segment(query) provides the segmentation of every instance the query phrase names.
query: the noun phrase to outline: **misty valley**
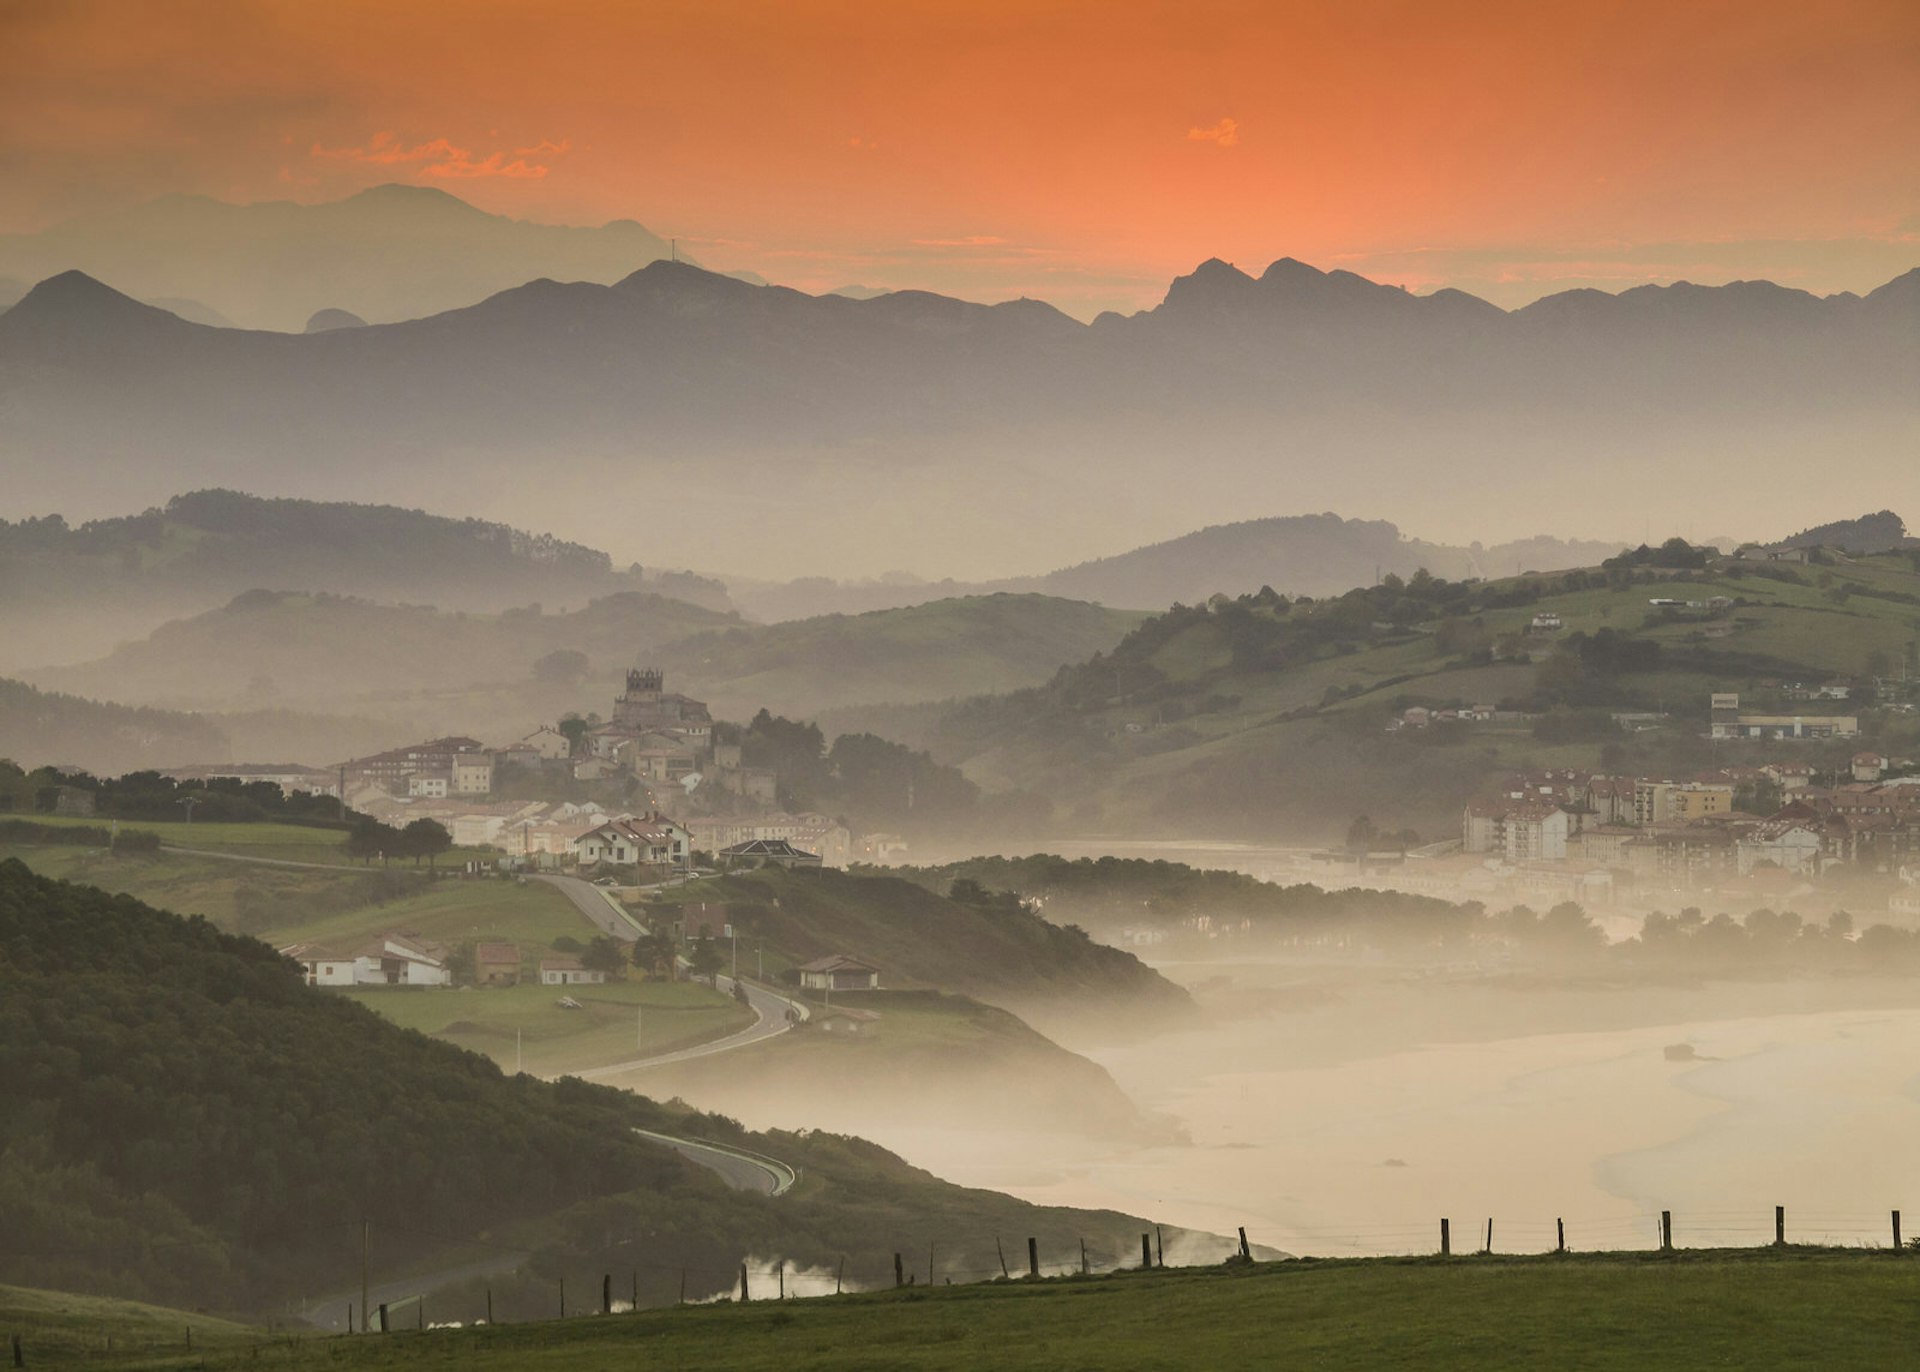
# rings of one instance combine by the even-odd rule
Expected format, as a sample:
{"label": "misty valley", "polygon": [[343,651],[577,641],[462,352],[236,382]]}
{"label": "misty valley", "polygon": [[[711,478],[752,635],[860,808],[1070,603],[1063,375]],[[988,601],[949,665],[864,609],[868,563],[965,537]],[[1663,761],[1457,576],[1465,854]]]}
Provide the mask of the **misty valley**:
{"label": "misty valley", "polygon": [[1915,1366],[1911,1296],[1920,1244],[1920,670],[1920,266],[1914,266],[1920,31],[1909,8],[1486,7],[524,4],[72,4],[0,7],[0,1357],[14,1368],[820,1370]]}

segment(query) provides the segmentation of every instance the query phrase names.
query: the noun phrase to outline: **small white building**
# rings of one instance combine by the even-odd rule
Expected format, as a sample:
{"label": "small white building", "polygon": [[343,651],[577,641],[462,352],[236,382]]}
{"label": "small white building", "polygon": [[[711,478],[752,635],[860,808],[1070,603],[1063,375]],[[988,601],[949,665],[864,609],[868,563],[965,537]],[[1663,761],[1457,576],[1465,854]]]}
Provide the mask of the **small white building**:
{"label": "small white building", "polygon": [[551,726],[543,726],[521,740],[518,746],[532,749],[541,760],[558,760],[571,756],[572,746],[566,736]]}
{"label": "small white building", "polygon": [[541,985],[559,985],[604,984],[607,979],[607,972],[585,968],[577,957],[566,955],[553,955],[542,958],[538,964]]}
{"label": "small white building", "polygon": [[449,986],[453,980],[442,949],[399,933],[387,933],[349,955],[310,944],[295,944],[279,951],[300,964],[309,986],[389,985],[408,986]]}
{"label": "small white building", "polygon": [[803,965],[799,970],[800,984],[803,989],[824,991],[879,990],[879,969],[859,960],[841,955],[830,955]]}
{"label": "small white building", "polygon": [[281,948],[278,952],[300,964],[306,984],[310,986],[349,986],[357,984],[358,963],[355,956],[328,950],[314,944],[302,943]]}

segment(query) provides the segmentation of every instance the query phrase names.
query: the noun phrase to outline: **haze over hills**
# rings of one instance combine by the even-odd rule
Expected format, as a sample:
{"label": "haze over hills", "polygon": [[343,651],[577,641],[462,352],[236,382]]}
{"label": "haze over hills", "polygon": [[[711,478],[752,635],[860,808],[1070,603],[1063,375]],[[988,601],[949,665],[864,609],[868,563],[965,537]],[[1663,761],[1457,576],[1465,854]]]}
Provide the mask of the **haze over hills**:
{"label": "haze over hills", "polygon": [[233,204],[198,195],[167,195],[130,209],[79,217],[35,234],[0,235],[0,275],[36,280],[74,268],[111,281],[141,299],[188,297],[247,328],[298,331],[315,311],[336,307],[377,322],[413,318],[461,307],[536,277],[611,282],[647,262],[670,255],[670,244],[632,220],[617,220],[595,229],[534,223],[489,213],[435,188],[389,184],[316,205],[285,201]]}
{"label": "haze over hills", "polygon": [[124,639],[142,637],[166,621],[212,609],[249,590],[267,585],[475,612],[539,603],[550,609],[578,607],[593,598],[625,591],[660,592],[723,614],[731,608],[719,583],[683,574],[615,567],[608,554],[552,537],[475,519],[455,519],[387,506],[264,499],[221,489],[182,494],[140,514],[70,525],[58,514],[0,522],[0,670],[97,657]]}
{"label": "haze over hills", "polygon": [[[571,711],[605,711],[631,665],[663,667],[677,688],[706,701],[721,717],[744,720],[763,707],[791,716],[886,703],[919,704],[1041,684],[1063,665],[1113,647],[1142,616],[1033,595],[954,600],[851,618],[836,616],[769,626],[644,592],[618,592],[572,612],[544,613],[530,606],[489,614],[445,611],[327,594],[251,591],[214,610],[173,622],[94,661],[27,672],[43,688],[132,704],[160,704],[211,712],[339,714],[387,720],[416,734],[475,733],[499,743]],[[276,737],[271,718],[225,722],[236,743]],[[288,718],[288,743],[269,753],[309,761]],[[21,744],[34,761],[45,760],[41,749]],[[333,738],[338,730],[310,731],[308,738]]]}
{"label": "haze over hills", "polygon": [[[43,282],[0,320],[0,372],[12,396],[0,432],[20,474],[70,508],[106,483],[145,499],[203,481],[426,503],[453,483],[490,509],[512,504],[507,478],[532,469],[565,534],[618,549],[637,539],[631,501],[697,498],[713,518],[648,522],[655,558],[782,576],[827,545],[884,565],[1037,566],[1266,508],[1374,506],[1384,485],[1428,512],[1429,528],[1469,528],[1490,539],[1577,520],[1633,533],[1649,491],[1753,524],[1804,520],[1806,460],[1814,450],[1847,454],[1845,500],[1905,477],[1920,416],[1920,270],[1864,296],[1820,297],[1763,283],[1569,292],[1510,313],[1452,291],[1425,297],[1283,259],[1256,279],[1216,261],[1176,280],[1157,309],[1082,325],[1039,301],[977,305],[907,290],[865,300],[750,285],[681,263],[655,262],[609,285],[538,280],[433,318],[294,337],[197,328],[72,272]],[[354,305],[335,290],[314,307]]]}
{"label": "haze over hills", "polygon": [[1346,519],[1330,514],[1272,517],[1207,528],[1182,537],[1034,577],[1022,577],[977,584],[899,578],[843,583],[822,577],[776,584],[741,582],[729,584],[731,599],[749,614],[772,621],[833,612],[854,613],[960,595],[1032,593],[1142,609],[1201,602],[1218,593],[1238,594],[1268,586],[1287,594],[1315,596],[1341,592],[1389,573],[1408,577],[1421,568],[1450,579],[1507,575],[1527,570],[1547,571],[1592,564],[1623,549],[1623,544],[1541,536],[1492,546],[1451,547],[1408,536],[1390,522]]}

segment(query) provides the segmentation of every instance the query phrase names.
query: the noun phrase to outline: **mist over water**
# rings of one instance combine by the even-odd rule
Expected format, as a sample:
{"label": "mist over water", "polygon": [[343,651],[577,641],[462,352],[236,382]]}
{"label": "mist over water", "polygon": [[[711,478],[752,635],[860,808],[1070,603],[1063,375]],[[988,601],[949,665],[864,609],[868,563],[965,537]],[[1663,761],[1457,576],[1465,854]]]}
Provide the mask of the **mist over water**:
{"label": "mist over water", "polygon": [[[1245,1225],[1254,1241],[1306,1255],[1428,1252],[1438,1248],[1440,1217],[1451,1217],[1455,1251],[1478,1250],[1492,1216],[1496,1252],[1550,1249],[1562,1218],[1572,1247],[1654,1247],[1660,1210],[1673,1210],[1676,1244],[1770,1242],[1775,1204],[1786,1206],[1793,1241],[1886,1244],[1889,1210],[1920,1204],[1905,1151],[1920,1128],[1920,1010],[1897,983],[1831,989],[1783,984],[1717,988],[1700,997],[1624,991],[1551,995],[1476,986],[1355,986],[1343,1004],[1304,1004],[1296,970],[1270,963],[1162,968],[1187,985],[1227,976],[1239,992],[1272,999],[1273,1010],[1138,1045],[1090,1052],[1138,1102],[1178,1123],[1187,1141],[1133,1149],[1047,1138],[877,1128],[879,1136],[914,1160],[964,1184],[991,1186],[1039,1203],[1115,1208],[1218,1233]],[[1685,1044],[1698,1056],[1670,1061],[1668,1047]]]}

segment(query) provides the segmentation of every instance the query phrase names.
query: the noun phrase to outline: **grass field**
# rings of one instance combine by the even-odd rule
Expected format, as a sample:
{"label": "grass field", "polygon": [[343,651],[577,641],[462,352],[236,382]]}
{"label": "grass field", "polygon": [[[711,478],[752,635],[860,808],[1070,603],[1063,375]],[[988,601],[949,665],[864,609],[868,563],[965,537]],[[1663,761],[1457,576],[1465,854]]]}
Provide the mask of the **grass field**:
{"label": "grass field", "polygon": [[[133,1358],[112,1365],[163,1368],[199,1367],[564,1369],[575,1372],[651,1367],[738,1372],[1021,1369],[1049,1372],[1221,1368],[1892,1368],[1920,1366],[1913,1298],[1920,1258],[1826,1249],[1531,1258],[1317,1261],[887,1292],[775,1304],[763,1301],[478,1329],[262,1343],[258,1352],[229,1344],[203,1357]],[[37,1366],[92,1365],[50,1358]]]}
{"label": "grass field", "polygon": [[[554,987],[537,985],[462,991],[365,987],[343,992],[393,1021],[491,1057],[507,1071],[515,1070],[517,1047],[520,1065],[530,1073],[553,1076],[639,1056],[670,1052],[725,1035],[752,1023],[754,1014],[729,996],[699,984],[629,981],[595,986]],[[580,1010],[562,1008],[558,1002],[565,995],[580,1003]]]}
{"label": "grass field", "polygon": [[[327,864],[353,865],[344,852],[345,832],[334,829],[270,823],[158,822],[119,820],[119,828],[157,833],[164,845],[231,853],[248,857]],[[35,815],[30,818],[37,824],[79,827],[103,827],[115,822],[108,819]]]}
{"label": "grass field", "polygon": [[196,1356],[254,1345],[262,1335],[248,1327],[200,1314],[112,1299],[0,1286],[0,1339],[20,1338],[26,1367],[153,1366],[152,1359],[186,1354],[189,1336]]}

